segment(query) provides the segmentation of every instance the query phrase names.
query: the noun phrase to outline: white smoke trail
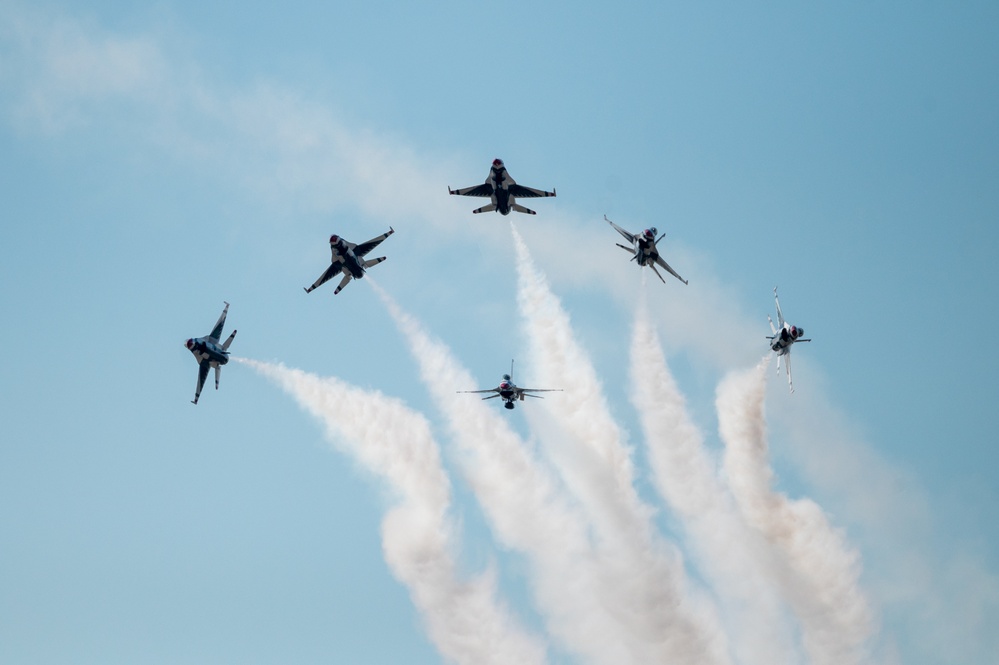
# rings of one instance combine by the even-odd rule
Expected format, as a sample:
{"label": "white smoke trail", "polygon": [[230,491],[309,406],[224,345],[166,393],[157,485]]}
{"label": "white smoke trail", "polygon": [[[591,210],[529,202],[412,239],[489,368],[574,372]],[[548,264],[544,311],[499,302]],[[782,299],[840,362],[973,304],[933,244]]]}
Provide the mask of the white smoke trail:
{"label": "white smoke trail", "polygon": [[462,467],[496,536],[503,545],[524,554],[532,567],[533,591],[551,635],[586,662],[614,665],[645,662],[630,643],[628,632],[607,612],[597,583],[602,573],[591,549],[585,519],[563,497],[558,483],[497,411],[497,404],[484,402],[476,396],[456,393],[456,388],[477,386],[476,382],[441,341],[431,338],[414,318],[402,311],[387,293],[372,283],[398,326],[420,368],[421,377],[447,421],[451,436],[460,450]]}
{"label": "white smoke trail", "polygon": [[302,371],[268,363],[236,358],[270,379],[294,397],[305,410],[325,424],[329,440],[362,464],[368,471],[384,478],[398,495],[399,505],[389,511],[382,522],[383,553],[394,575],[407,586],[426,623],[430,638],[444,657],[460,664],[497,663],[545,663],[545,645],[522,628],[498,599],[494,576],[488,572],[471,581],[461,581],[452,554],[457,545],[449,516],[450,485],[426,419],[396,399],[356,388],[334,378],[322,379]]}
{"label": "white smoke trail", "polygon": [[644,297],[637,308],[631,351],[632,401],[640,416],[656,488],[686,530],[698,563],[711,583],[729,617],[726,624],[733,633],[733,648],[738,662],[765,665],[798,662],[780,598],[773,592],[769,567],[773,565],[767,544],[745,524],[722,481],[717,476],[718,463],[705,448],[702,434],[689,418],[685,400],[669,371],[657,334],[650,322]]}
{"label": "white smoke trail", "polygon": [[719,384],[717,399],[720,434],[725,444],[724,467],[733,493],[747,522],[760,531],[784,560],[787,572],[784,582],[784,591],[801,624],[803,646],[810,660],[817,665],[848,665],[867,660],[867,642],[873,631],[871,611],[859,585],[860,566],[859,555],[847,543],[843,533],[830,525],[820,506],[807,499],[792,500],[773,490],[773,472],[769,465],[764,409],[765,372],[770,360],[768,356],[755,369],[730,374]]}
{"label": "white smoke trail", "polygon": [[630,450],[608,408],[602,388],[588,356],[575,339],[568,316],[532,260],[516,228],[510,224],[518,259],[518,301],[532,352],[532,367],[548,387],[564,386],[565,394],[545,401],[559,426],[577,445],[571,447],[548,440],[548,448],[567,485],[584,506],[595,526],[597,545],[613,586],[605,590],[607,598],[615,599],[609,609],[624,620],[638,642],[646,648],[644,662],[725,663],[729,661],[727,640],[711,607],[688,586],[679,553],[659,537],[652,524],[653,509],[641,501],[634,487],[635,475]]}

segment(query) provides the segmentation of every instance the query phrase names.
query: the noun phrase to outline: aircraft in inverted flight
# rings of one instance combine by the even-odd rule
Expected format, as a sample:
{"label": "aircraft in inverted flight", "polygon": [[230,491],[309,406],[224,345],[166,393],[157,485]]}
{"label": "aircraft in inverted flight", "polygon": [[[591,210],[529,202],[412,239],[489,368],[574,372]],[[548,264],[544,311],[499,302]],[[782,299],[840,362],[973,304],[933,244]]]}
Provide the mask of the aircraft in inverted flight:
{"label": "aircraft in inverted flight", "polygon": [[480,213],[492,211],[497,211],[506,216],[512,211],[533,215],[537,212],[514,202],[516,198],[555,197],[556,193],[554,189],[550,192],[516,184],[507,171],[502,160],[496,158],[492,164],[490,173],[484,184],[453,190],[449,187],[449,194],[456,195],[491,198],[491,203],[474,210],[473,213]]}
{"label": "aircraft in inverted flight", "polygon": [[388,257],[381,257],[369,260],[364,260],[365,256],[395,231],[391,226],[389,231],[375,238],[359,244],[350,243],[338,235],[331,235],[330,240],[332,259],[330,267],[309,287],[305,287],[305,292],[309,293],[342,272],[344,276],[334,292],[335,296],[354,278],[361,279],[367,269],[383,261]]}
{"label": "aircraft in inverted flight", "polygon": [[769,337],[771,350],[777,354],[777,373],[780,373],[780,358],[784,356],[790,392],[794,393],[790,363],[790,354],[791,346],[798,342],[810,342],[812,339],[803,339],[804,332],[803,328],[788,324],[784,319],[777,296],[777,286],[774,290],[779,329],[775,326],[773,321],[768,314],[768,319],[773,335]]}
{"label": "aircraft in inverted flight", "polygon": [[228,349],[238,331],[233,331],[224,343],[220,343],[220,336],[226,319],[229,303],[225,302],[224,309],[210,334],[204,337],[187,339],[185,345],[192,353],[199,364],[199,372],[195,397],[192,403],[197,404],[210,368],[215,367],[215,386],[218,390],[221,366],[227,364],[229,357]]}
{"label": "aircraft in inverted flight", "polygon": [[514,402],[518,400],[523,401],[525,396],[529,396],[539,398],[543,398],[541,396],[532,394],[538,392],[561,392],[561,389],[539,389],[523,388],[516,385],[511,378],[513,371],[513,361],[511,361],[511,373],[503,375],[500,384],[495,388],[481,390],[463,391],[456,391],[460,393],[496,393],[488,397],[482,398],[484,400],[498,397],[503,398],[505,409],[515,409]]}
{"label": "aircraft in inverted flight", "polygon": [[684,279],[667,264],[660,256],[656,244],[664,237],[665,233],[656,238],[657,229],[653,227],[645,230],[638,234],[633,234],[625,230],[610,220],[605,215],[604,219],[627,240],[633,244],[631,248],[617,242],[617,246],[629,252],[633,253],[632,260],[637,262],[639,266],[649,266],[664,284],[666,282],[656,268],[657,264],[666,270],[686,285],[688,281]]}

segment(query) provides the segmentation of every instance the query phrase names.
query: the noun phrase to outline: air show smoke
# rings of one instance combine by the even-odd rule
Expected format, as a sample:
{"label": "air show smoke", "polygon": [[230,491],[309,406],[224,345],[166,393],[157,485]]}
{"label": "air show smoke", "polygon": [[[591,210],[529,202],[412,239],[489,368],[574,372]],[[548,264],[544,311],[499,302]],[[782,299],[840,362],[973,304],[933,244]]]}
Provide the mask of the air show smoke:
{"label": "air show smoke", "polygon": [[764,536],[782,559],[783,590],[802,627],[802,641],[810,661],[816,665],[847,665],[866,662],[866,643],[873,631],[871,611],[859,585],[860,563],[858,553],[850,547],[841,531],[831,526],[820,507],[808,499],[791,500],[773,490],[774,475],[769,465],[764,411],[765,371],[770,361],[768,356],[755,369],[729,374],[718,387],[717,400],[720,433],[725,445],[724,466],[732,491],[747,522]]}
{"label": "air show smoke", "polygon": [[718,473],[718,463],[705,448],[702,434],[690,420],[685,400],[668,369],[658,336],[650,322],[644,297],[638,305],[631,348],[632,402],[640,417],[655,486],[673,513],[679,517],[700,567],[712,585],[727,617],[737,661],[762,665],[798,662],[780,598],[771,587],[769,569],[773,564],[765,542],[745,524]]}
{"label": "air show smoke", "polygon": [[624,594],[619,605],[610,609],[619,616],[629,616],[627,623],[635,639],[647,649],[642,662],[729,663],[727,639],[712,608],[687,581],[679,553],[657,534],[652,521],[654,509],[643,502],[635,489],[635,475],[631,452],[610,412],[596,370],[575,337],[567,313],[532,260],[524,241],[511,223],[517,257],[518,301],[529,346],[532,370],[548,386],[562,385],[566,392],[558,399],[546,400],[545,405],[563,435],[574,445],[551,445],[547,448],[570,490],[585,509],[594,528],[596,546],[614,588]]}
{"label": "air show smoke", "polygon": [[375,286],[420,366],[420,376],[446,419],[451,436],[459,450],[462,467],[499,543],[526,556],[532,569],[533,591],[550,633],[569,651],[582,657],[584,662],[612,665],[643,662],[643,646],[635,644],[621,618],[608,613],[607,604],[620,605],[627,599],[619,597],[609,600],[607,596],[620,591],[612,589],[591,548],[586,520],[562,494],[560,484],[545,465],[533,455],[492,403],[487,403],[475,396],[455,393],[455,388],[477,384],[443,343],[430,337],[415,319],[401,310],[383,290]]}
{"label": "air show smoke", "polygon": [[520,626],[498,599],[494,576],[488,572],[470,581],[461,580],[452,554],[457,548],[457,537],[450,517],[450,482],[442,466],[438,449],[425,418],[396,399],[356,388],[334,378],[323,379],[302,371],[268,363],[234,358],[269,378],[294,397],[301,407],[325,424],[328,439],[372,473],[385,479],[400,502],[385,515],[382,526],[383,553],[394,575],[405,584],[425,620],[432,641],[446,658],[462,664],[493,663],[545,663],[545,645]]}
{"label": "air show smoke", "polygon": [[[858,587],[858,557],[812,501],[790,501],[773,491],[763,412],[766,361],[750,372],[732,373],[719,385],[717,403],[720,432],[726,448],[722,465],[709,453],[671,374],[643,300],[637,311],[631,345],[631,400],[639,415],[655,487],[684,530],[685,543],[710,592],[688,580],[680,550],[661,535],[653,520],[656,508],[639,497],[632,450],[610,410],[591,358],[576,339],[569,317],[532,260],[523,239],[511,225],[517,256],[518,303],[529,350],[529,368],[541,387],[564,388],[524,410],[543,456],[511,429],[507,410],[456,390],[481,387],[442,341],[434,338],[375,283],[371,282],[406,341],[423,383],[444,420],[462,470],[498,544],[523,556],[528,565],[531,594],[550,638],[581,662],[602,665],[655,662],[762,665],[807,662],[817,665],[862,663],[872,628],[869,608]],[[450,512],[450,484],[426,418],[395,399],[278,365],[241,360],[274,381],[325,424],[330,440],[388,483],[399,499],[381,525],[385,558],[394,575],[406,585],[443,657],[461,663],[545,663],[545,644],[522,628],[498,596],[493,570],[465,581],[453,557],[459,541]]]}

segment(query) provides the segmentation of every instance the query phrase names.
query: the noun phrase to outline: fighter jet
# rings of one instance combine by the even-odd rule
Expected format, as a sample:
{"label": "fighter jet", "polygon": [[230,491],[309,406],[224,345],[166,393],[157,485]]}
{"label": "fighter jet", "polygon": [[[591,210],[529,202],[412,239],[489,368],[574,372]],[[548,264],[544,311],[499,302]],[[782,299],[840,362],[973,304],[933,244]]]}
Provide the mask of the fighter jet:
{"label": "fighter jet", "polygon": [[344,276],[334,291],[335,296],[354,278],[361,279],[367,269],[385,260],[385,256],[369,260],[364,260],[365,256],[395,231],[391,226],[388,232],[363,243],[357,244],[351,243],[337,235],[331,235],[330,240],[332,255],[331,266],[309,287],[305,287],[305,292],[309,293],[342,272]]}
{"label": "fighter jet", "polygon": [[554,189],[550,192],[519,185],[509,176],[502,160],[496,158],[492,164],[491,170],[484,184],[453,190],[449,187],[449,194],[456,195],[491,198],[491,204],[473,210],[473,214],[494,211],[498,211],[504,216],[509,214],[511,210],[526,214],[535,215],[535,211],[515,203],[515,198],[553,197],[557,195]]}
{"label": "fighter jet", "polygon": [[656,244],[664,237],[665,233],[656,238],[657,229],[653,227],[647,229],[638,234],[633,234],[625,230],[610,220],[605,215],[604,219],[627,240],[632,244],[631,248],[616,242],[618,247],[633,253],[632,260],[637,262],[639,266],[649,266],[664,284],[666,282],[656,268],[657,264],[666,270],[686,285],[688,281],[684,279],[667,264],[660,256]]}
{"label": "fighter jet", "polygon": [[516,400],[523,401],[525,396],[535,397],[540,399],[542,397],[530,393],[543,392],[548,392],[563,391],[560,389],[539,389],[523,388],[516,385],[511,378],[513,371],[513,361],[511,361],[511,374],[504,374],[498,387],[489,389],[468,391],[456,391],[459,393],[496,393],[488,397],[482,398],[484,400],[499,397],[503,398],[505,409],[514,409]]}
{"label": "fighter jet", "polygon": [[220,344],[220,337],[226,319],[229,303],[225,302],[223,311],[210,334],[204,337],[188,339],[185,345],[191,352],[199,364],[199,370],[195,397],[192,403],[197,404],[210,367],[215,367],[215,386],[218,390],[221,368],[229,359],[228,349],[238,331],[233,330],[225,342]]}
{"label": "fighter jet", "polygon": [[780,358],[784,356],[790,392],[794,393],[790,363],[790,356],[791,346],[798,342],[810,342],[812,339],[803,339],[804,329],[799,327],[788,324],[784,319],[777,296],[777,287],[775,286],[774,291],[779,328],[779,332],[773,321],[768,314],[768,319],[773,335],[769,337],[771,350],[777,354],[777,373],[780,373]]}

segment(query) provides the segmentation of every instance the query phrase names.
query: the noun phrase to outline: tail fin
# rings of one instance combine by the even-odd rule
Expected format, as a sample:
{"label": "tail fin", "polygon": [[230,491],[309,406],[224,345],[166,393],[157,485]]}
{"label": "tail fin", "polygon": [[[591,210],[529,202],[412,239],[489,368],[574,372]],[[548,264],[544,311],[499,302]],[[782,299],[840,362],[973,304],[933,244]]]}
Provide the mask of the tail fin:
{"label": "tail fin", "polygon": [[363,268],[366,269],[378,264],[384,261],[388,257],[381,257],[364,261]]}
{"label": "tail fin", "polygon": [[483,206],[477,209],[473,210],[473,213],[480,213],[494,211],[496,210],[496,205],[492,204],[488,204],[490,205]]}
{"label": "tail fin", "polygon": [[220,380],[221,366],[222,365],[216,365],[215,368],[215,385],[217,391],[218,389]]}
{"label": "tail fin", "polygon": [[234,338],[236,336],[237,330],[233,330],[229,337],[227,339],[222,346],[223,351],[228,349]]}
{"label": "tail fin", "polygon": [[513,211],[531,215],[536,215],[535,211],[519,204],[513,204],[510,206]]}

